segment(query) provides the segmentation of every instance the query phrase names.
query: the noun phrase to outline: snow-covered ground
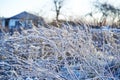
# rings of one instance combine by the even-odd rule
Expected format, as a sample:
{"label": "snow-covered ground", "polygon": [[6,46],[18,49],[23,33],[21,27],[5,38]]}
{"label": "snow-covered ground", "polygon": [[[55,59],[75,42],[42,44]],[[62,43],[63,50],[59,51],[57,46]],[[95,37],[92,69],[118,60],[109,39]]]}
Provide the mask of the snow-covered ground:
{"label": "snow-covered ground", "polygon": [[17,32],[15,32],[13,36],[9,36],[9,34],[5,34],[1,36],[0,45],[0,80],[119,80],[120,78],[120,32],[115,32],[111,30],[92,30],[88,27],[84,25],[85,26],[81,26],[85,28],[81,29],[80,26],[76,27],[75,29],[70,26],[65,26],[62,28],[58,28],[54,27],[46,28],[45,27],[35,28],[27,30],[23,30],[21,35]]}

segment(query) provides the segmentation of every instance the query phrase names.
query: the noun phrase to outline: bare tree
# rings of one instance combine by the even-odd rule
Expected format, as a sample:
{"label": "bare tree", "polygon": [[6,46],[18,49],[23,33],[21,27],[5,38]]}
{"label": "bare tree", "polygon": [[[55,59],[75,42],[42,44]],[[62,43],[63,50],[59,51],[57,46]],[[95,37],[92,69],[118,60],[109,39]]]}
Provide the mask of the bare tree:
{"label": "bare tree", "polygon": [[53,0],[55,8],[56,16],[56,21],[59,21],[59,17],[61,9],[63,6],[63,4],[64,0]]}
{"label": "bare tree", "polygon": [[101,11],[102,15],[101,21],[105,20],[106,22],[105,18],[106,19],[109,17],[113,18],[112,19],[113,24],[116,18],[117,19],[119,20],[120,18],[120,8],[116,7],[113,5],[108,3],[104,3],[96,2],[96,4],[94,5],[97,9],[100,14]]}

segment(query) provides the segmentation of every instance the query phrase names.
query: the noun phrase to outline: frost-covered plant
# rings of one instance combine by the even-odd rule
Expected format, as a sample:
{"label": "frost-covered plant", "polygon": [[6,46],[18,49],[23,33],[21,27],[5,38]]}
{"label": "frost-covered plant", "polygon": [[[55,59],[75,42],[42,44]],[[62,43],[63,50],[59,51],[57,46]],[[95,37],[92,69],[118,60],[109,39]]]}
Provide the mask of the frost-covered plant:
{"label": "frost-covered plant", "polygon": [[[120,40],[119,31],[118,33],[111,31],[95,30],[95,31],[91,29],[87,26],[86,25],[82,26],[78,25],[80,26],[63,25],[63,27],[61,28],[52,27],[48,28],[43,27],[35,28],[27,30],[23,30],[21,35],[16,32],[12,37],[7,34],[4,35],[4,38],[1,39],[0,50],[0,79],[3,80],[119,80],[120,78],[120,74],[119,76],[120,70],[120,65],[119,61],[120,53]],[[85,27],[82,30],[81,27]]]}

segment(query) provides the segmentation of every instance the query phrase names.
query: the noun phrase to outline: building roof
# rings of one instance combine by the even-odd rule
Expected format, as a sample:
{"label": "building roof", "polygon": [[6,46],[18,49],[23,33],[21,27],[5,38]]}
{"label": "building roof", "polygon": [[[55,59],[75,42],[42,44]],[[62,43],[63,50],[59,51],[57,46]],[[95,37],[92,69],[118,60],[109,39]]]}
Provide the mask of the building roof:
{"label": "building roof", "polygon": [[10,17],[10,19],[39,19],[40,17],[33,14],[29,13],[25,11],[23,12],[22,12],[14,16]]}

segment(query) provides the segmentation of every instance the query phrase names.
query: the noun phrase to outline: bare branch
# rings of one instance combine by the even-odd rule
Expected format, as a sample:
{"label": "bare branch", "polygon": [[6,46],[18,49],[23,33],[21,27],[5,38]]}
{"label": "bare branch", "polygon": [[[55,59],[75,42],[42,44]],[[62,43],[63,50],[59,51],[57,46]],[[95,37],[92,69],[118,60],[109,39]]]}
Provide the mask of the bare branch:
{"label": "bare branch", "polygon": [[63,5],[64,0],[54,0],[53,2],[55,7],[56,15],[56,21],[60,20],[58,18],[60,14],[60,11]]}

